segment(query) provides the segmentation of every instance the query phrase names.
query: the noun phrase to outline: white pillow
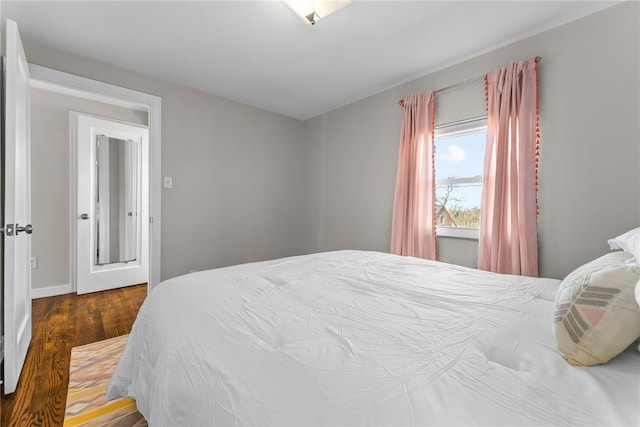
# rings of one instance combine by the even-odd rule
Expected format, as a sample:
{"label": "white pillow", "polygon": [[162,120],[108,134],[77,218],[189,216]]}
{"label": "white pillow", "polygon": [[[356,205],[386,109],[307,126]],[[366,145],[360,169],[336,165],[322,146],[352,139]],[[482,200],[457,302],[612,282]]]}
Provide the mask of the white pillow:
{"label": "white pillow", "polygon": [[637,261],[640,262],[640,226],[612,239],[609,239],[608,242],[611,250],[622,250],[630,253],[634,255]]}

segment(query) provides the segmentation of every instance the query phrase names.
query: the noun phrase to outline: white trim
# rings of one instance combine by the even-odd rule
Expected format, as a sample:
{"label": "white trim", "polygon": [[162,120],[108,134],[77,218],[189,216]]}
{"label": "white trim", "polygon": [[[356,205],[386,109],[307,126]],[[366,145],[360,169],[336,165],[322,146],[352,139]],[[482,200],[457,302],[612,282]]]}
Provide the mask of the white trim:
{"label": "white trim", "polygon": [[68,294],[72,293],[72,289],[71,284],[67,284],[63,285],[58,285],[40,288],[31,288],[31,300],[35,299],[48,297]]}
{"label": "white trim", "polygon": [[437,225],[436,229],[436,233],[438,237],[449,237],[465,239],[479,240],[479,229],[468,228],[458,227],[450,227]]}
{"label": "white trim", "polygon": [[[38,65],[29,64],[32,86],[38,88],[44,88],[90,99],[144,111],[148,113],[149,143],[149,219],[150,223],[149,244],[149,287],[151,288],[160,282],[161,278],[161,126],[161,98],[157,96],[74,75]],[[72,245],[75,245],[74,236],[70,236]],[[75,262],[73,253],[70,262]],[[75,269],[70,265],[72,274]],[[71,212],[75,212],[74,206]]]}
{"label": "white trim", "polygon": [[[39,76],[31,80],[31,87],[38,89],[56,93],[78,97],[94,101],[118,106],[129,109],[146,112],[147,110],[146,102],[142,102],[129,92],[135,92],[135,91],[74,75],[34,64],[29,64],[29,69],[32,76]],[[103,85],[112,86],[114,90],[105,90],[109,87],[103,87]],[[143,95],[152,96],[140,92],[136,92]]]}
{"label": "white trim", "polygon": [[435,126],[434,135],[435,140],[461,136],[479,132],[479,131],[486,130],[488,123],[488,117],[486,116],[477,117],[444,124]]}

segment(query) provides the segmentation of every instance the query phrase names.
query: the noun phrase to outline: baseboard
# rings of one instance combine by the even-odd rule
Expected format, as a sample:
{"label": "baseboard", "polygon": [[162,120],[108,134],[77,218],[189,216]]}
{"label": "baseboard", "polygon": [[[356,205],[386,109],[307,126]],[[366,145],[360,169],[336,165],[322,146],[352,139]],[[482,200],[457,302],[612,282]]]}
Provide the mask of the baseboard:
{"label": "baseboard", "polygon": [[31,298],[35,299],[54,296],[68,294],[72,292],[70,283],[69,284],[61,285],[39,288],[31,288]]}

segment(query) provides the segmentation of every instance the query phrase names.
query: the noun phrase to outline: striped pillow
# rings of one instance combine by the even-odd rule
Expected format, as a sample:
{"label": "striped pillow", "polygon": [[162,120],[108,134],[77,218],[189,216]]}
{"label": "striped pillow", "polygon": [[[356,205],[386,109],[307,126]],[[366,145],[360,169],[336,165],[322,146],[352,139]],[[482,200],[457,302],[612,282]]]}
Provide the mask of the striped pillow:
{"label": "striped pillow", "polygon": [[640,264],[630,262],[634,258],[632,254],[625,252],[611,252],[572,271],[561,283],[556,297],[553,324],[555,336],[560,353],[571,365],[588,366],[606,363],[625,349],[640,337],[640,309],[635,297],[635,288],[640,278]]}

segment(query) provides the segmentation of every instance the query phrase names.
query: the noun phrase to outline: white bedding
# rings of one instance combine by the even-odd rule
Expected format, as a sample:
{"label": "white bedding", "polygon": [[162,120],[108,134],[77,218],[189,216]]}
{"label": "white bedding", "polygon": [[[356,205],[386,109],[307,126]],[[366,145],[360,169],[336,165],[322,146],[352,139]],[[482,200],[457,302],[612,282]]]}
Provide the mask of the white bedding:
{"label": "white bedding", "polygon": [[121,360],[108,387],[108,399],[132,397],[151,426],[279,425],[601,425],[605,426],[640,425],[640,355],[633,346],[606,365],[585,368],[568,365],[557,351],[551,325],[557,280],[493,274],[431,261],[372,252],[340,251],[248,264],[194,273],[162,282],[151,292],[140,311]]}

